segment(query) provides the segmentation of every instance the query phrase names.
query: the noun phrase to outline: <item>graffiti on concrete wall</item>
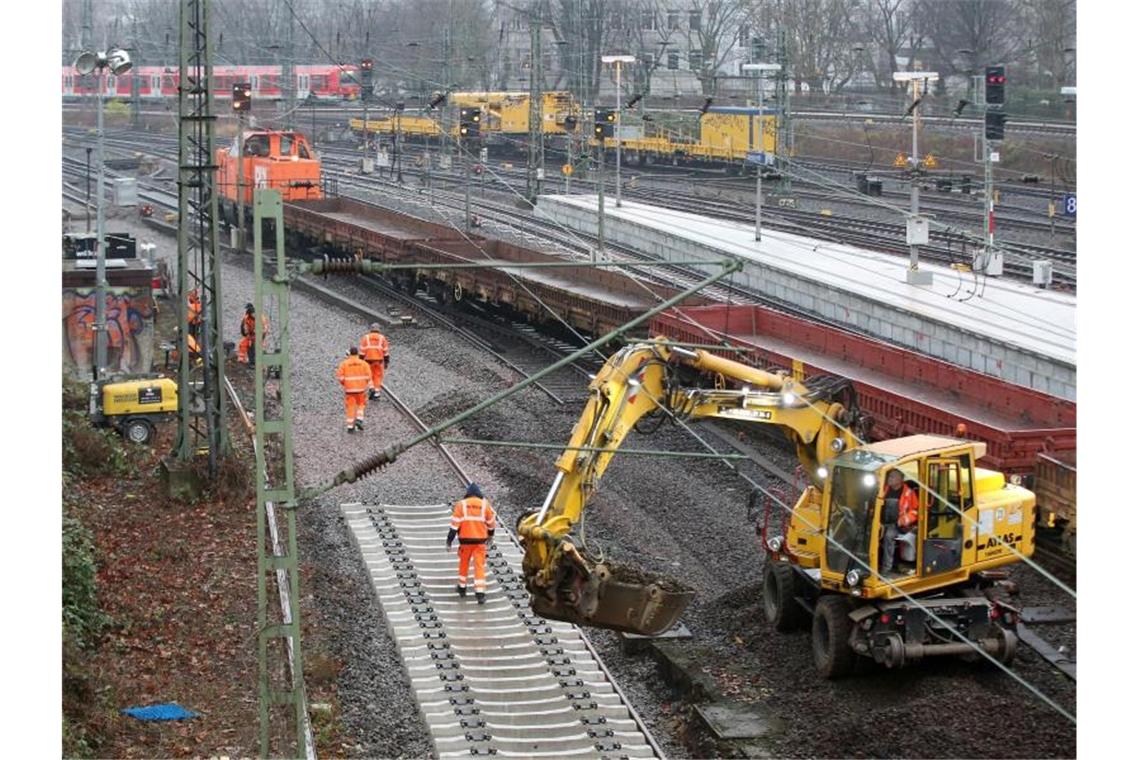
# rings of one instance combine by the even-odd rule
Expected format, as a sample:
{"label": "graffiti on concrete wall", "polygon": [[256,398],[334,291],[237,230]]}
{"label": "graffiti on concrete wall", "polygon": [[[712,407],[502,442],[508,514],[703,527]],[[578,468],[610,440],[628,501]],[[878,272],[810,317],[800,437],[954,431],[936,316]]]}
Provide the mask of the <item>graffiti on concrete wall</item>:
{"label": "graffiti on concrete wall", "polygon": [[[108,368],[110,372],[140,373],[150,371],[153,356],[154,318],[154,303],[149,288],[112,287],[107,289],[106,300],[107,343]],[[95,288],[64,288],[62,301],[64,356],[65,366],[81,377],[89,377],[94,360]]]}

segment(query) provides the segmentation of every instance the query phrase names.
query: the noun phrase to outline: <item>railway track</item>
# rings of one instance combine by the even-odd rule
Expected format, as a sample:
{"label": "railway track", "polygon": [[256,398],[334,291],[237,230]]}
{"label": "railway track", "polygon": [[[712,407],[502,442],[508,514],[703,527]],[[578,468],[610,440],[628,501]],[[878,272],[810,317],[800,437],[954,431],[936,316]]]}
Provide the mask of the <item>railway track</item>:
{"label": "railway track", "polygon": [[[910,253],[905,244],[905,225],[841,216],[826,216],[796,209],[768,207],[766,223],[774,229],[905,255]],[[649,188],[628,188],[626,196],[659,204],[665,198],[676,209],[748,223],[754,222],[754,208],[749,204],[728,202],[696,197],[676,190],[676,180]],[[1005,261],[1006,271],[1012,276],[1027,280],[1032,279],[1033,269],[1030,259],[1047,258],[1055,262],[1054,281],[1070,289],[1076,286],[1076,253],[1050,247],[1028,244],[1002,242],[1002,247],[1016,256]],[[966,264],[972,262],[971,245],[964,236],[950,231],[932,230],[931,235],[935,243],[920,248],[920,258],[942,264]],[[327,163],[340,168],[327,171],[346,184],[374,189],[376,184],[387,182],[393,186],[408,188],[377,175],[367,177],[354,173],[352,169],[360,154],[353,150],[327,146],[321,152]],[[525,230],[527,226],[542,227],[543,223],[531,214],[473,197],[471,205],[485,212],[492,210],[498,219],[510,218],[507,222],[514,228]],[[498,174],[516,193],[525,190],[525,170],[498,170]],[[108,143],[132,152],[139,152],[137,142],[116,135],[108,138]],[[435,171],[432,180],[438,184],[462,184],[461,175]],[[177,140],[147,133],[151,143],[163,145],[172,153],[177,150]],[[425,173],[410,162],[401,170],[409,177],[422,177]],[[160,190],[152,186],[146,190],[151,201]],[[567,244],[582,250],[587,249],[578,240]],[[169,160],[170,154],[149,153]],[[639,255],[626,249],[625,255]]]}
{"label": "railway track", "polygon": [[[387,298],[419,311],[432,321],[445,327],[453,334],[493,357],[500,363],[513,371],[522,379],[546,367],[557,350],[554,346],[565,347],[567,355],[579,347],[541,334],[528,325],[521,323],[505,323],[493,314],[476,315],[462,309],[446,306],[447,298],[443,293],[434,295],[419,289],[416,294],[409,294],[393,286],[378,275],[361,279],[364,285]],[[571,363],[562,372],[557,373],[545,382],[537,382],[533,385],[554,402],[561,405],[573,397],[580,397],[584,392],[586,379],[597,367]],[[444,303],[432,303],[439,297]]]}
{"label": "railway track", "polygon": [[[398,648],[439,758],[493,755],[504,757],[552,757],[653,758],[665,755],[579,627],[535,616],[520,574],[522,551],[509,526],[500,531],[487,556],[487,604],[478,606],[473,598],[460,599],[455,592],[455,556],[445,551],[442,540],[449,525],[450,505],[367,505],[349,502],[340,507],[368,571],[392,636]],[[296,285],[325,301],[359,312],[362,305],[324,287],[312,291],[302,279]],[[432,441],[462,487],[473,479],[445,445]],[[387,386],[383,394],[419,432],[428,426]]]}

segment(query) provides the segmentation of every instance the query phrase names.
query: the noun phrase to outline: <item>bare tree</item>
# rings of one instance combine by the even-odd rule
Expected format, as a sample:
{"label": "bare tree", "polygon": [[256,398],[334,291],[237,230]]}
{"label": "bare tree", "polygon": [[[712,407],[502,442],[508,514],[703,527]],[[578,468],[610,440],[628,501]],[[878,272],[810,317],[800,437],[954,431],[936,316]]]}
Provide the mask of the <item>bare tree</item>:
{"label": "bare tree", "polygon": [[922,0],[916,10],[915,28],[929,41],[929,60],[922,62],[924,66],[938,71],[944,79],[949,75],[969,75],[979,72],[986,64],[1006,61],[1018,53],[1021,46],[1021,20],[1019,10],[1012,0]]}
{"label": "bare tree", "polygon": [[1020,12],[1025,24],[1027,38],[1021,55],[1026,81],[1038,88],[1055,92],[1062,86],[1075,82],[1076,0],[1019,0]]}
{"label": "bare tree", "polygon": [[855,35],[857,28],[855,21],[859,0],[776,0],[779,21],[786,34],[791,75],[798,90],[801,83],[807,82],[812,92],[838,91],[849,81],[858,67]]}
{"label": "bare tree", "polygon": [[914,41],[909,38],[913,29],[914,0],[867,0],[864,10],[867,34],[874,46],[872,57],[872,70],[878,88],[894,89],[897,84],[893,80],[893,75],[898,69],[898,61],[907,44]]}
{"label": "bare tree", "polygon": [[565,40],[567,44],[560,46],[562,69],[567,72],[571,90],[581,102],[593,102],[597,99],[601,70],[601,56],[620,28],[625,19],[620,7],[611,0],[552,0],[552,19],[559,38]]}
{"label": "bare tree", "polygon": [[718,0],[710,3],[699,0],[690,0],[688,11],[688,27],[687,34],[691,68],[695,59],[698,65],[693,70],[700,82],[703,95],[713,95],[716,89],[716,73],[732,53],[732,43],[748,16],[745,3],[740,0]]}
{"label": "bare tree", "polygon": [[638,63],[623,70],[623,75],[628,77],[630,91],[646,95],[650,93],[653,74],[663,63],[675,31],[669,21],[676,16],[676,12],[670,10],[668,0],[632,0],[620,4],[621,21],[618,37],[622,50],[638,58]]}

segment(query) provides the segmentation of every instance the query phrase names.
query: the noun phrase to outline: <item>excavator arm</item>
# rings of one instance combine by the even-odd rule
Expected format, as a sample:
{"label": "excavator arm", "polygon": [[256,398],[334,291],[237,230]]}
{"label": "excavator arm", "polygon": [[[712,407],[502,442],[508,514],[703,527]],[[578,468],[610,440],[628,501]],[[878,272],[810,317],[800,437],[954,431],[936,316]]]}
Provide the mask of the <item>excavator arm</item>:
{"label": "excavator arm", "polygon": [[541,508],[522,517],[517,528],[526,548],[522,566],[535,611],[546,617],[648,635],[670,629],[694,594],[678,583],[614,564],[596,561],[572,533],[611,460],[629,432],[648,416],[670,416],[680,419],[726,418],[780,426],[796,447],[798,457],[813,482],[820,483],[819,466],[858,442],[849,430],[861,431],[864,418],[856,410],[850,383],[834,378],[813,378],[804,384],[781,373],[773,374],[703,351],[672,347],[661,340],[627,346],[611,357],[590,384],[588,401],[557,464],[556,478]]}

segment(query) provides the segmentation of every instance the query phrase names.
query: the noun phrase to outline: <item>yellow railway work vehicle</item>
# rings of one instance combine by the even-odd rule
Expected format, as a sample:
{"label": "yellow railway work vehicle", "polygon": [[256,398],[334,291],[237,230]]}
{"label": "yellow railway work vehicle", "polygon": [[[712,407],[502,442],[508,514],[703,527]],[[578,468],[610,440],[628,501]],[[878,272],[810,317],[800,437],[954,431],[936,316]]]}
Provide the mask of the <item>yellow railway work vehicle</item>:
{"label": "yellow railway work vehicle", "polygon": [[[498,134],[524,136],[529,134],[530,96],[527,92],[454,92],[448,98],[449,106],[456,108],[479,108],[482,113],[481,131],[484,136]],[[440,136],[442,116],[438,111],[429,114],[417,115],[406,111],[397,119],[395,114],[368,118],[368,129],[373,134],[394,135],[398,130],[402,136],[435,137]],[[566,119],[573,117],[572,125],[580,119],[579,110],[570,92],[552,91],[543,93],[543,133],[549,135],[566,135]],[[352,131],[360,132],[364,121],[360,118],[354,118],[349,121]],[[458,137],[458,125],[453,117],[450,132],[453,137]]]}
{"label": "yellow railway work vehicle", "polygon": [[[578,526],[589,500],[622,442],[644,416],[668,413],[680,419],[727,419],[782,428],[810,480],[786,519],[769,532],[772,504],[758,527],[767,557],[763,587],[765,617],[779,631],[811,623],[814,661],[821,676],[832,678],[849,673],[860,656],[894,668],[932,656],[985,654],[1006,662],[1014,655],[1016,612],[1003,599],[998,569],[1034,553],[1035,494],[976,464],[985,453],[985,443],[920,434],[869,444],[861,443],[867,417],[859,411],[851,381],[822,375],[800,381],[781,373],[771,373],[709,353],[653,341],[628,346],[612,356],[591,382],[589,400],[557,465],[556,478],[541,508],[523,515],[516,526],[525,548],[522,568],[534,611],[543,617],[655,636],[673,625],[695,593],[675,581],[629,568],[590,551]],[[887,486],[898,474],[898,492]]]}
{"label": "yellow railway work vehicle", "polygon": [[[440,135],[442,131],[439,122],[439,115],[430,116],[409,114],[405,112],[397,118],[393,116],[373,117],[368,118],[368,131],[375,135],[395,135],[398,131],[401,136],[436,137]],[[349,121],[351,131],[360,132],[363,127],[363,118],[354,118]],[[458,133],[456,127],[453,131],[453,135]]]}
{"label": "yellow railway work vehicle", "polygon": [[[766,110],[760,112],[755,108],[733,107],[713,107],[700,116],[698,137],[691,137],[657,128],[641,137],[627,137],[621,141],[623,152],[632,161],[652,161],[656,163],[679,161],[714,162],[743,164],[749,153],[760,150],[759,140],[762,136],[763,151],[770,154],[776,150],[776,119],[773,112]],[[605,138],[606,150],[616,150],[616,138]],[[597,141],[591,140],[596,147]]]}
{"label": "yellow railway work vehicle", "polygon": [[[529,133],[530,97],[528,92],[493,91],[489,92],[455,92],[450,95],[449,102],[460,108],[479,107],[484,113],[483,132],[490,133],[524,135]],[[566,135],[566,120],[571,117],[575,120],[572,124],[581,121],[580,109],[569,91],[547,91],[542,94],[542,130],[544,134]]]}

